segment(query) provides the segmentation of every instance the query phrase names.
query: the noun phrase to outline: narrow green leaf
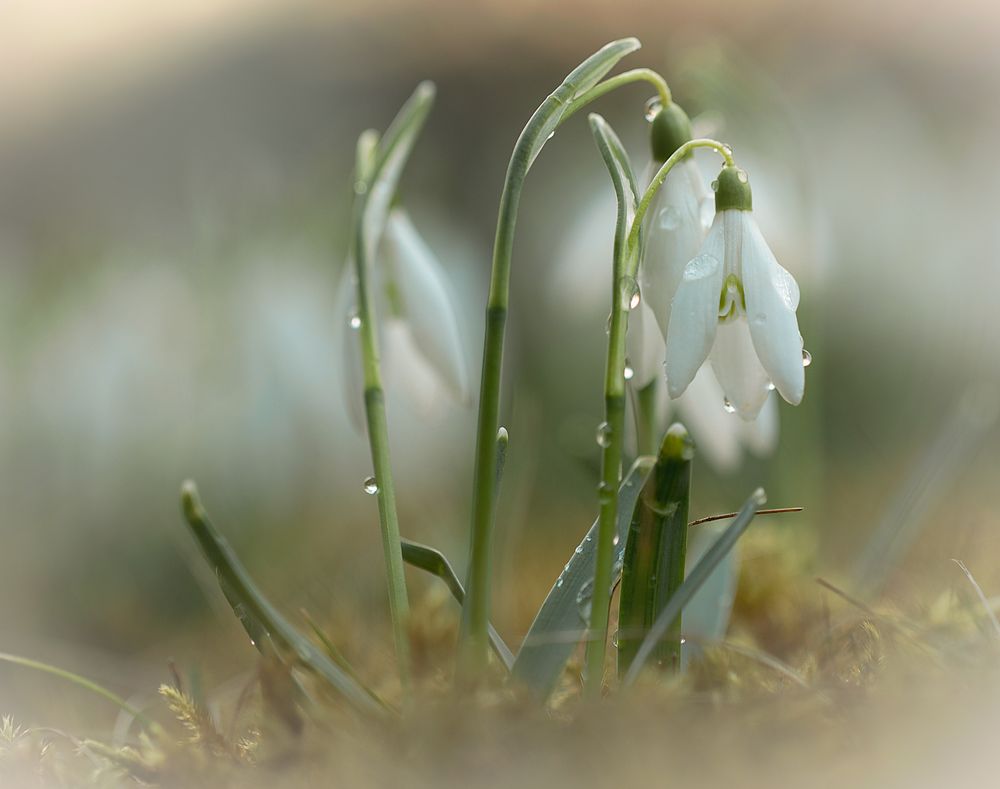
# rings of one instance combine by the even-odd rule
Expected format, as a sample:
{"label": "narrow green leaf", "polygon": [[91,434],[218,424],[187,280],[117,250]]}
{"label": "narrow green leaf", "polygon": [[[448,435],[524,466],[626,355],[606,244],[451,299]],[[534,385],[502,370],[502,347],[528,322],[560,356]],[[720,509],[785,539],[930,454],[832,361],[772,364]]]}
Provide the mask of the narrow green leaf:
{"label": "narrow green leaf", "polygon": [[[623,561],[619,606],[618,669],[620,677],[627,672],[648,630],[684,580],[686,556],[693,445],[687,432],[681,424],[674,424],[666,433],[654,468],[642,491],[633,513]],[[653,652],[657,663],[670,669],[680,668],[681,620],[679,616]]]}
{"label": "narrow green leaf", "polygon": [[259,591],[228,543],[211,522],[199,499],[194,482],[186,481],[181,488],[182,508],[185,519],[203,554],[219,580],[220,585],[235,614],[259,649],[261,644],[260,637],[265,633],[278,646],[294,654],[299,662],[324,680],[358,710],[367,713],[377,713],[383,711],[363,688],[310,641],[300,634]]}
{"label": "narrow green leaf", "polygon": [[[543,699],[547,698],[558,680],[566,662],[586,633],[595,570],[598,524],[596,521],[572,555],[539,610],[522,644],[513,664],[512,675]],[[617,560],[621,559],[633,509],[640,492],[655,463],[654,457],[640,457],[635,462],[620,486],[618,494],[617,543]]]}
{"label": "narrow green leaf", "polygon": [[[443,553],[429,546],[424,545],[402,538],[401,543],[403,559],[408,564],[436,576],[442,580],[459,604],[464,603],[465,591],[458,577],[450,563]],[[514,662],[514,656],[495,628],[490,623],[488,630],[490,643],[495,653],[509,672]]]}
{"label": "narrow green leaf", "polygon": [[589,115],[590,127],[599,151],[611,177],[617,200],[617,215],[614,242],[614,259],[616,278],[622,275],[625,262],[622,258],[625,243],[633,219],[635,215],[639,192],[636,177],[629,158],[619,138],[610,125],[597,113]]}
{"label": "narrow green leaf", "polygon": [[541,105],[529,121],[526,128],[541,123],[532,141],[528,156],[528,168],[535,159],[561,122],[572,102],[593,87],[625,56],[639,49],[641,45],[637,38],[626,38],[609,43],[593,54],[576,67]]}
{"label": "narrow green leaf", "polygon": [[111,702],[140,722],[152,733],[157,734],[162,733],[162,729],[141,712],[115,693],[87,678],[62,668],[29,658],[7,653],[0,653],[0,661],[24,667],[58,677],[100,696]]}
{"label": "narrow green leaf", "polygon": [[766,499],[764,491],[758,488],[747,500],[732,522],[691,571],[660,613],[635,655],[629,669],[623,679],[623,685],[628,686],[634,683],[646,662],[653,653],[657,645],[679,617],[683,609],[710,576],[722,560],[732,549],[739,538],[747,528]]}

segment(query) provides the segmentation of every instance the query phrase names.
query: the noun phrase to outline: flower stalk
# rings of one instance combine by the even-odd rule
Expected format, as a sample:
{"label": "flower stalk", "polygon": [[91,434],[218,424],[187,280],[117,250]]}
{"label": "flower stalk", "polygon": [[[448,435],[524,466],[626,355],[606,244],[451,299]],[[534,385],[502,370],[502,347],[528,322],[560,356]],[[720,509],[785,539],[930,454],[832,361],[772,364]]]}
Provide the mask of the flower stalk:
{"label": "flower stalk", "polygon": [[631,294],[622,293],[624,283],[634,283],[639,263],[639,240],[644,218],[653,199],[674,166],[700,147],[715,149],[729,165],[733,162],[729,147],[711,139],[696,139],[683,144],[660,167],[636,206],[635,212],[622,243],[616,243],[615,272],[605,376],[605,422],[607,426],[607,440],[602,448],[601,479],[599,486],[599,514],[598,541],[592,605],[585,660],[585,693],[592,698],[599,697],[603,683],[612,573],[614,561],[614,539],[618,500],[614,494],[619,483],[624,433],[625,349]]}

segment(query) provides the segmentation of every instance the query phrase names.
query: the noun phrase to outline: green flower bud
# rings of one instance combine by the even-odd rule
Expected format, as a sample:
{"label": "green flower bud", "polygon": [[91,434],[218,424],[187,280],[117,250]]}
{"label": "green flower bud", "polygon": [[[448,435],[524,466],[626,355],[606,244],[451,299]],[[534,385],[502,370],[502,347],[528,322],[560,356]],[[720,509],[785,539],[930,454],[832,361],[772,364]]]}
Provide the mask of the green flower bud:
{"label": "green flower bud", "polygon": [[675,103],[671,102],[662,108],[653,118],[651,132],[651,147],[654,160],[661,163],[666,161],[680,146],[692,139],[692,131],[690,119],[681,107]]}
{"label": "green flower bud", "polygon": [[752,211],[752,194],[747,173],[743,170],[733,165],[728,165],[723,168],[713,186],[715,193],[715,208],[717,212],[732,209],[746,211]]}

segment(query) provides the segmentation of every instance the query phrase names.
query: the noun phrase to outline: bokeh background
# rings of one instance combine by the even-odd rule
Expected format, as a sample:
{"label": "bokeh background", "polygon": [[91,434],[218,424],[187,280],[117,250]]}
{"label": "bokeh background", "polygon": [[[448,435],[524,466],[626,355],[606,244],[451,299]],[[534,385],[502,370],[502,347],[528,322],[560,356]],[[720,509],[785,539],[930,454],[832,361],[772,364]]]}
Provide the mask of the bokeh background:
{"label": "bokeh background", "polygon": [[[7,0],[0,7],[0,648],[86,673],[125,694],[151,695],[172,657],[216,685],[253,664],[250,648],[202,567],[179,517],[177,487],[188,476],[261,585],[290,613],[302,606],[343,626],[338,638],[388,654],[376,505],[361,489],[370,468],[365,441],[351,427],[343,404],[335,290],[347,245],[354,141],[363,128],[384,126],[419,79],[435,80],[439,99],[401,187],[413,218],[446,266],[457,300],[469,364],[477,369],[492,233],[508,151],[530,112],[573,65],[610,38],[638,34],[645,47],[626,62],[660,69],[701,127],[731,144],[753,179],[760,222],[776,253],[802,285],[802,330],[813,359],[803,406],[781,408],[781,444],[775,456],[723,474],[700,462],[695,484],[694,515],[735,509],[753,487],[764,484],[773,504],[807,508],[783,527],[811,535],[815,571],[848,576],[878,525],[906,521],[919,537],[895,583],[911,599],[961,581],[948,558],[964,558],[989,594],[1000,565],[989,549],[1000,494],[995,482],[1000,270],[996,256],[1000,119],[1000,16],[992,3],[956,0],[940,8],[909,2],[549,3],[515,0],[404,2],[175,2],[153,6],[113,0]],[[574,278],[571,235],[594,201],[611,197],[603,167],[582,118],[561,129],[532,172],[522,207],[515,261],[503,417],[512,439],[497,536],[497,625],[516,644],[545,590],[594,515],[606,306],[591,297],[602,273],[583,264]],[[475,409],[447,405],[429,420],[390,392],[390,427],[404,534],[434,543],[464,565]],[[114,719],[75,690],[0,666],[0,711],[85,731]],[[640,167],[646,160],[645,87],[630,87],[602,100],[597,109],[616,127]],[[428,593],[428,581],[411,575],[413,596]]]}

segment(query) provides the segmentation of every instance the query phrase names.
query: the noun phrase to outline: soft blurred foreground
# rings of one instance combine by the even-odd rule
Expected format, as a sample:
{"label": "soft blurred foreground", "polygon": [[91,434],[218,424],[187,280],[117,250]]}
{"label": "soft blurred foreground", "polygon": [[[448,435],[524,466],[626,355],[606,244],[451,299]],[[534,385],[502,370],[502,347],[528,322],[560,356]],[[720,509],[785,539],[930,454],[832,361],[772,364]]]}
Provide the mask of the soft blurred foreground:
{"label": "soft blurred foreground", "polygon": [[[136,703],[163,710],[155,689],[176,674],[231,715],[242,686],[262,668],[182,526],[176,494],[189,476],[257,581],[289,615],[305,607],[374,683],[392,671],[375,501],[361,489],[371,469],[366,441],[351,427],[344,404],[335,290],[347,248],[354,141],[363,128],[383,127],[420,78],[437,82],[439,99],[402,185],[412,217],[444,263],[458,301],[466,361],[477,372],[496,201],[512,144],[529,113],[575,62],[610,38],[638,34],[645,46],[634,60],[663,72],[702,132],[729,141],[754,180],[756,214],[779,259],[801,283],[800,323],[812,360],[803,405],[780,408],[780,444],[770,459],[747,454],[737,469],[696,465],[692,517],[734,510],[760,484],[774,506],[803,506],[804,512],[756,522],[743,546],[741,585],[730,638],[780,660],[813,682],[812,690],[751,658],[699,678],[576,716],[573,706],[542,716],[518,700],[486,698],[483,722],[441,703],[420,732],[309,731],[301,744],[306,783],[334,760],[345,778],[463,784],[472,770],[485,786],[614,774],[630,783],[661,770],[679,783],[931,785],[987,778],[985,734],[996,724],[992,611],[1000,586],[997,544],[1000,380],[994,240],[1000,64],[994,47],[1000,16],[992,5],[960,0],[939,13],[896,3],[637,4],[435,3],[178,2],[154,11],[114,0],[82,5],[14,0],[0,8],[0,492],[5,506],[0,528],[0,651],[26,655],[87,675]],[[503,419],[512,441],[499,509],[495,624],[516,646],[557,573],[595,516],[608,271],[585,265],[597,249],[609,255],[614,210],[604,168],[582,119],[563,128],[534,166],[521,208],[509,322]],[[404,535],[439,546],[465,574],[475,409],[441,405],[429,417],[390,391],[389,423]],[[113,741],[127,726],[114,707],[52,678],[0,664],[0,712],[20,724]],[[411,595],[426,615],[426,692],[444,684],[457,610],[432,581],[412,573]],[[640,87],[600,101],[640,168],[648,157]],[[878,592],[852,604],[814,581],[819,575],[852,596],[874,575]],[[986,601],[951,559],[964,560]],[[30,766],[34,734],[18,741]]]}

